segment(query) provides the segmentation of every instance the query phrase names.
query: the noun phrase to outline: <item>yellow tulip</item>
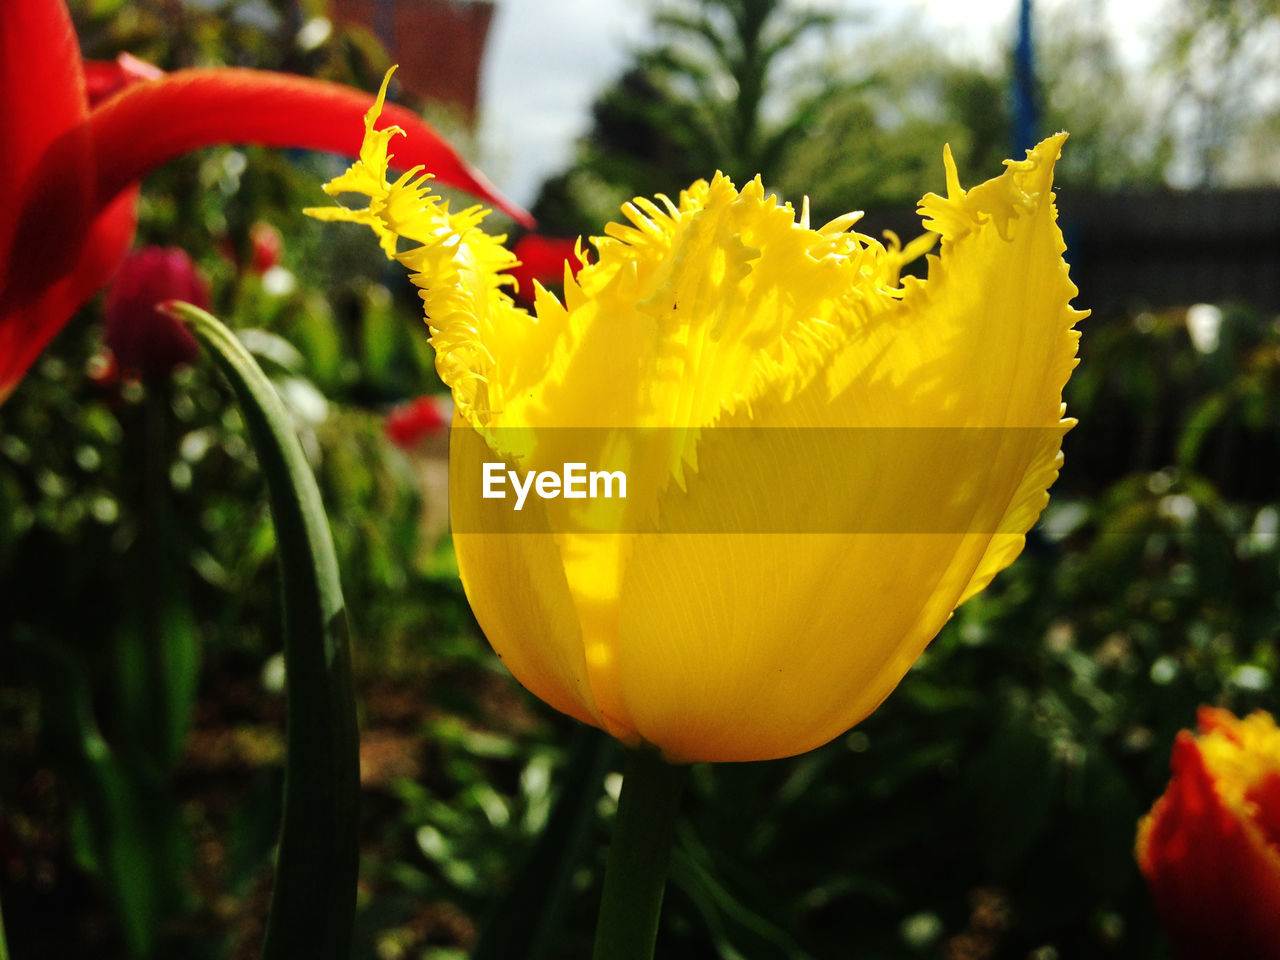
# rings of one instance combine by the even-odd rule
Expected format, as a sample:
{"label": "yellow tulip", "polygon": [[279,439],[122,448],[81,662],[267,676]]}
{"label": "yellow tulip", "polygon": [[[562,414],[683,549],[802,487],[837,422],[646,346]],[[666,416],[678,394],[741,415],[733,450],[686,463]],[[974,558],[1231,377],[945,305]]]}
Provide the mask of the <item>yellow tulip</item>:
{"label": "yellow tulip", "polygon": [[[455,394],[451,493],[455,548],[466,594],[490,643],[521,683],[552,706],[633,746],[654,745],[672,762],[767,759],[809,751],[848,730],[884,700],[955,609],[1018,555],[1061,465],[1061,437],[1070,427],[1060,393],[1076,362],[1077,320],[1050,185],[1064,134],[1047,139],[996,178],[966,192],[945,150],[947,197],[929,194],[919,204],[926,228],[942,236],[925,281],[899,277],[901,266],[932,246],[932,234],[903,248],[852,232],[853,214],[816,229],[753,180],[740,191],[723,175],[693,184],[677,201],[636,199],[594,244],[599,257],[566,280],[563,304],[539,285],[532,314],[516,306],[507,292],[513,256],[480,229],[481,209],[451,212],[418,175],[386,180],[387,150],[396,129],[376,130],[377,106],[368,114],[362,159],[324,189],[368,196],[367,209],[323,208],[313,216],[368,224],[420,289],[440,374]],[[528,495],[521,508],[482,495],[484,463],[500,463],[507,484],[532,471],[558,472],[575,461],[626,474],[626,498],[575,500]]]}

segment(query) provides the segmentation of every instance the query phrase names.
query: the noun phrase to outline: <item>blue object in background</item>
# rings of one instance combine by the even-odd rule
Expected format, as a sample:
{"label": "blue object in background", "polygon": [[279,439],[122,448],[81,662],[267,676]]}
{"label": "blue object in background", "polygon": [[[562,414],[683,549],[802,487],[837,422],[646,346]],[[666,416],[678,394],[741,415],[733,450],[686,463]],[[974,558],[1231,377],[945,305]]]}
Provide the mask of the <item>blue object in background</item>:
{"label": "blue object in background", "polygon": [[1032,148],[1039,140],[1039,120],[1035,84],[1034,59],[1031,24],[1032,14],[1031,0],[1020,0],[1020,5],[1013,61],[1012,86],[1013,113],[1012,146],[1011,156],[1018,158],[1024,150]]}

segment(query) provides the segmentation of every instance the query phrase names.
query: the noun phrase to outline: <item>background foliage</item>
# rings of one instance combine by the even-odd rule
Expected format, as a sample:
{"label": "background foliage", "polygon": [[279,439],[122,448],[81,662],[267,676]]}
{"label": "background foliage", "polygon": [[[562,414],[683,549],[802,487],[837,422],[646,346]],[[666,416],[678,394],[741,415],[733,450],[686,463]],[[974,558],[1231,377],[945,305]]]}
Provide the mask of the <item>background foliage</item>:
{"label": "background foliage", "polygon": [[[1247,711],[1271,701],[1280,628],[1280,510],[1273,478],[1280,459],[1280,323],[1248,304],[1226,303],[1215,348],[1194,346],[1182,308],[1091,317],[1066,401],[1081,425],[1067,437],[1065,472],[1023,558],[956,615],[898,691],[865,723],[828,747],[786,762],[696,768],[680,831],[661,949],[670,958],[1166,957],[1132,854],[1135,822],[1164,787],[1171,739],[1205,701]],[[0,890],[15,957],[249,957],[260,941],[278,811],[283,712],[273,542],[260,480],[225,387],[203,363],[154,388],[102,379],[97,303],[63,334],[0,414]],[[139,241],[184,246],[213,280],[214,311],[241,330],[293,409],[331,515],[352,622],[363,729],[362,875],[356,957],[463,957],[545,826],[575,735],[574,725],[523,693],[489,652],[465,604],[447,540],[435,537],[431,447],[402,452],[385,441],[381,417],[391,403],[438,388],[412,292],[359,232],[320,227],[300,216],[334,166],[322,158],[226,148],[175,161],[147,182]],[[715,166],[815,200],[815,216],[910,201],[939,185],[938,143],[950,139],[963,169],[993,171],[1008,149],[1003,77],[928,47],[864,36],[858,55],[805,70],[787,51],[830,32],[832,18],[758,0],[706,0],[664,14],[658,39],[600,99],[577,162],[546,186],[536,211],[548,227],[596,232],[630,194],[672,191]],[[233,62],[334,78],[372,90],[387,60],[370,36],[340,30],[309,46],[297,40],[319,9],[280,0],[207,9],[165,1],[83,0],[73,6],[88,57],[128,50],[164,66]],[[1046,125],[1074,131],[1064,181],[1087,188],[1159,181],[1181,132],[1144,112],[1103,33],[1062,13],[1041,54]],[[1197,132],[1204,181],[1230,180],[1243,161],[1230,149],[1275,122],[1264,110],[1221,115],[1231,77],[1209,86],[1188,62],[1241,49],[1276,23],[1270,6],[1187,3],[1170,33],[1165,68],[1192,96],[1178,121]],[[611,772],[588,825],[588,851],[570,873],[565,919],[550,958],[587,954],[621,758],[605,754]],[[285,235],[283,266],[262,277],[247,269],[250,226],[262,220]]]}

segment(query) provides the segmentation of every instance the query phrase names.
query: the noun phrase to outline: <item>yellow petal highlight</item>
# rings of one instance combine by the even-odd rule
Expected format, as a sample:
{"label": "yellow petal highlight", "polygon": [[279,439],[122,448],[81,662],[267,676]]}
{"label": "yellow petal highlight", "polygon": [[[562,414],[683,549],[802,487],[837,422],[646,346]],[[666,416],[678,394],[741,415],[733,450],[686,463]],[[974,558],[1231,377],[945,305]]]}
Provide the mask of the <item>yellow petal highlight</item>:
{"label": "yellow petal highlight", "polygon": [[[886,697],[956,607],[1017,556],[1061,466],[1062,388],[1075,362],[1075,311],[1050,186],[1064,135],[1048,139],[993,179],[966,192],[946,150],[947,197],[924,197],[920,213],[942,239],[924,280],[898,280],[902,264],[932,248],[935,237],[883,244],[854,232],[852,213],[816,230],[754,180],[740,190],[719,173],[670,199],[634,200],[595,242],[598,257],[566,281],[564,303],[538,287],[533,314],[514,306],[505,289],[511,256],[480,228],[483,212],[450,213],[419,177],[385,182],[387,131],[376,131],[369,117],[368,156],[326,189],[364,194],[368,208],[323,215],[368,223],[420,288],[441,375],[454,391],[458,413],[452,448],[455,543],[466,592],[490,641],[520,681],[552,705],[633,745],[648,741],[676,760],[749,760],[793,754],[820,745],[862,719]],[[583,503],[530,497],[522,514],[493,512],[474,482],[486,457],[517,471],[554,470],[572,459],[627,473],[627,499]]]}

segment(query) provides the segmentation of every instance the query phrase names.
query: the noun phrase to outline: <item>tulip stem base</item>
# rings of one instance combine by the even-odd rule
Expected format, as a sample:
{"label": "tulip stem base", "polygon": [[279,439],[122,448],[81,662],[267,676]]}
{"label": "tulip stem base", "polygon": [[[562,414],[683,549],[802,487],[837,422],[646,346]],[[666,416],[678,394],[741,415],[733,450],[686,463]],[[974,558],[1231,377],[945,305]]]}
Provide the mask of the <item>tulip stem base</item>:
{"label": "tulip stem base", "polygon": [[688,768],[666,763],[656,751],[629,750],[605,876],[593,955],[594,960],[652,960],[679,804]]}

